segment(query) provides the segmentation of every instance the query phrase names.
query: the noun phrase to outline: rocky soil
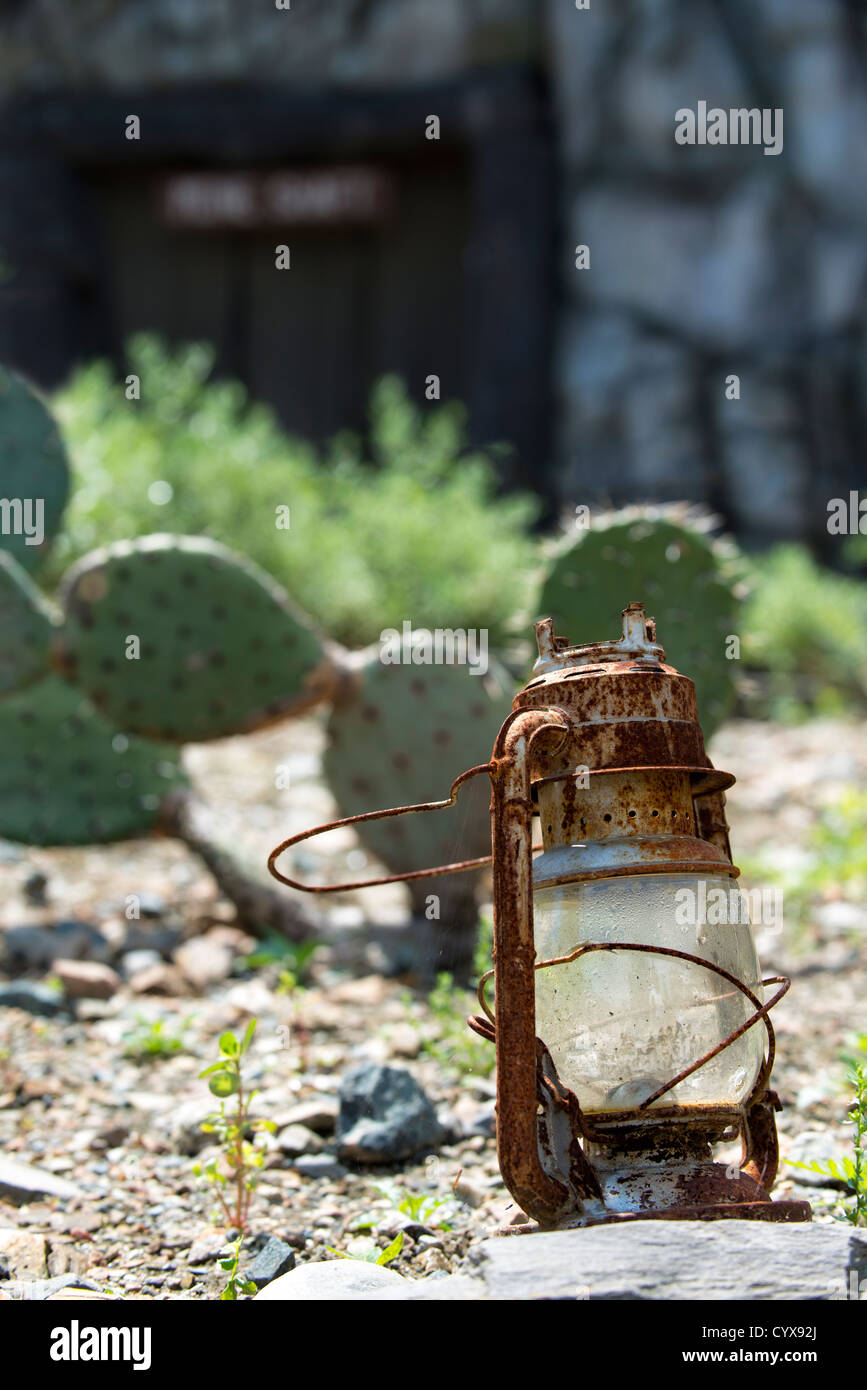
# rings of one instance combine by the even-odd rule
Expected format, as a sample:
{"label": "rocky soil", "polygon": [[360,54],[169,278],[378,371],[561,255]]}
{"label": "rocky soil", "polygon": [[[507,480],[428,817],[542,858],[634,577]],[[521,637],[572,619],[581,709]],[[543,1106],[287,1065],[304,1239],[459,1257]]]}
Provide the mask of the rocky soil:
{"label": "rocky soil", "polygon": [[[384,1248],[403,1230],[403,1244],[391,1268],[412,1278],[438,1278],[463,1267],[469,1248],[516,1214],[498,1174],[493,1136],[493,1076],[489,1049],[459,1022],[474,1005],[468,992],[431,991],[413,971],[402,889],[387,889],[312,901],[321,940],[301,987],[292,988],[291,959],[249,966],[255,943],[240,930],[205,870],[178,842],[164,840],[77,851],[2,850],[3,977],[0,994],[0,1298],[45,1297],[64,1280],[126,1297],[216,1299],[227,1278],[219,1263],[230,1233],[215,1215],[215,1195],[192,1171],[217,1153],[201,1123],[216,1104],[198,1073],[216,1059],[219,1034],[259,1021],[243,1074],[259,1091],[253,1110],[277,1128],[256,1138],[264,1155],[239,1268],[263,1284],[292,1265]],[[775,1012],[778,1044],[775,1084],[785,1103],[780,1119],[783,1154],[809,1159],[845,1151],[846,1088],[840,1055],[867,1026],[867,910],[840,892],[828,889],[809,917],[758,933],[765,972],[791,974],[793,989]],[[798,728],[736,722],[725,727],[712,750],[715,762],[740,778],[728,799],[734,854],[750,866],[751,886],[769,869],[796,874],[822,806],[865,779],[867,732],[853,724],[818,721]],[[317,776],[320,727],[312,721],[190,751],[188,765],[214,809],[215,825],[262,863],[272,845],[294,830],[329,818],[334,808]],[[389,1116],[376,1134],[334,1136],[341,1086],[384,1087]],[[309,878],[373,869],[348,832],[299,848],[294,867]],[[821,1221],[841,1194],[784,1165],[776,1196],[809,1196]]]}

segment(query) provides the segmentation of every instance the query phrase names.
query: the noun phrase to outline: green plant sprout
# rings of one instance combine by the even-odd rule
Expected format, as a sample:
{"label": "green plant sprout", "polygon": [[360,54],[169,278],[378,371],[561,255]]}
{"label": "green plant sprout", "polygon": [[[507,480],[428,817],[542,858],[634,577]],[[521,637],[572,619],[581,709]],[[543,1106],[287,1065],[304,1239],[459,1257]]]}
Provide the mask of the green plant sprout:
{"label": "green plant sprout", "polygon": [[358,1260],[383,1266],[387,1265],[398,1257],[402,1250],[404,1242],[404,1234],[402,1230],[387,1247],[380,1249],[371,1238],[361,1237],[350,1242],[345,1252],[330,1246],[326,1247],[329,1252],[340,1258]]}
{"label": "green plant sprout", "polygon": [[832,1213],[839,1219],[844,1220],[857,1227],[867,1226],[867,1066],[857,1063],[847,1079],[854,1088],[854,1096],[849,1108],[846,1123],[853,1124],[853,1156],[844,1158],[839,1162],[833,1159],[807,1162],[789,1161],[791,1167],[819,1174],[846,1186],[847,1194],[841,1209]]}
{"label": "green plant sprout", "polygon": [[149,1021],[142,1016],[137,1016],[137,1028],[123,1035],[124,1055],[132,1058],[145,1059],[173,1055],[185,1049],[185,1044],[181,1035],[188,1025],[188,1020],[183,1020],[180,1025],[180,1034],[170,1034],[164,1030],[164,1020],[160,1019]]}
{"label": "green plant sprout", "polygon": [[[200,1127],[205,1133],[215,1133],[223,1154],[204,1165],[196,1163],[193,1167],[194,1174],[213,1185],[227,1226],[243,1235],[246,1230],[250,1203],[264,1155],[246,1136],[257,1131],[275,1132],[276,1126],[272,1121],[261,1119],[251,1120],[248,1110],[258,1091],[245,1093],[241,1071],[241,1059],[252,1041],[257,1021],[251,1019],[240,1042],[230,1030],[219,1037],[220,1059],[200,1073],[200,1078],[208,1078],[209,1090],[220,1099],[220,1111],[211,1115]],[[236,1096],[236,1109],[230,1114],[226,1112],[226,1100]]]}
{"label": "green plant sprout", "polygon": [[428,997],[427,1003],[438,1029],[437,1037],[425,1041],[421,1049],[440,1064],[460,1073],[473,1073],[486,1076],[492,1072],[496,1062],[495,1050],[489,1043],[473,1034],[467,1026],[466,1017],[472,1010],[475,998],[471,992],[456,984],[452,975],[442,971]]}
{"label": "green plant sprout", "polygon": [[237,1274],[240,1255],[242,1236],[239,1235],[233,1244],[229,1256],[219,1261],[220,1266],[228,1275],[227,1282],[220,1295],[221,1301],[236,1301],[239,1294],[250,1295],[257,1293],[257,1286],[254,1281],[241,1279]]}
{"label": "green plant sprout", "polygon": [[386,1198],[395,1210],[407,1216],[413,1221],[434,1229],[451,1230],[451,1225],[446,1218],[454,1213],[455,1205],[451,1198],[439,1198],[433,1194],[425,1193],[417,1194],[388,1182],[370,1184]]}
{"label": "green plant sprout", "polygon": [[290,971],[299,983],[306,984],[309,977],[309,967],[320,943],[313,941],[296,942],[269,933],[254,951],[239,959],[238,968],[243,971],[253,970],[272,965],[279,965],[282,971]]}

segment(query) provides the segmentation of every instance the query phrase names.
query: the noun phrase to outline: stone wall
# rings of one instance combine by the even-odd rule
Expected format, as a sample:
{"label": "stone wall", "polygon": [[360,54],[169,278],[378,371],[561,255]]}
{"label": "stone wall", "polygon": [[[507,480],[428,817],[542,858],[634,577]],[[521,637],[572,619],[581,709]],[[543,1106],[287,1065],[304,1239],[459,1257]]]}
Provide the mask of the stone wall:
{"label": "stone wall", "polygon": [[[546,37],[560,141],[563,234],[559,269],[563,298],[556,369],[560,494],[571,501],[690,497],[725,509],[743,535],[763,537],[825,533],[827,498],[856,480],[864,438],[865,269],[867,265],[867,96],[864,13],[842,0],[614,0],[578,12],[571,0],[548,0]],[[783,109],[783,149],[775,156],[754,145],[679,145],[674,139],[675,111],[706,107]],[[576,270],[574,247],[589,246],[589,269]],[[740,378],[740,399],[726,397],[726,378]]]}
{"label": "stone wall", "polygon": [[533,0],[291,0],[291,9],[277,9],[274,0],[11,0],[8,17],[0,17],[0,96],[13,91],[54,86],[122,88],[172,86],[201,82],[291,82],[297,85],[387,86],[452,77],[475,65],[531,59],[539,44],[538,7]]}

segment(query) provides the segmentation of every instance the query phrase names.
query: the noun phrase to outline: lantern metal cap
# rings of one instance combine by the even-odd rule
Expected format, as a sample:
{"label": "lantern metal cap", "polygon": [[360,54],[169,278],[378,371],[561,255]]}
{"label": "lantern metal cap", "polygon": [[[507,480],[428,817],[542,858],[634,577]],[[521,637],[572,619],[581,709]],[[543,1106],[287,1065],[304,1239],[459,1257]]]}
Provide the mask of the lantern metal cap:
{"label": "lantern metal cap", "polygon": [[594,665],[606,662],[636,661],[656,667],[665,661],[665,651],[656,641],[655,619],[647,619],[643,603],[633,601],[622,610],[622,637],[616,641],[601,642],[571,647],[566,637],[555,636],[553,618],[545,618],[534,624],[539,654],[533,668],[534,676],[578,666]]}

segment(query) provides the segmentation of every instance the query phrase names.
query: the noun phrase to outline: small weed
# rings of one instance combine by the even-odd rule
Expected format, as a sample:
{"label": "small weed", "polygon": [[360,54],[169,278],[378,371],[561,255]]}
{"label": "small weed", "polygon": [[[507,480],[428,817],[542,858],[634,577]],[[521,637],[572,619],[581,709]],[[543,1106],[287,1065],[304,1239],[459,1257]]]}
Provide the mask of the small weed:
{"label": "small weed", "polygon": [[392,1183],[372,1183],[372,1186],[391,1202],[394,1209],[407,1216],[413,1221],[434,1229],[451,1230],[451,1225],[445,1218],[454,1214],[455,1204],[450,1198],[439,1198],[432,1194],[415,1194],[406,1189],[401,1189]]}
{"label": "small weed", "polygon": [[856,1226],[867,1226],[867,1067],[858,1062],[847,1078],[854,1089],[854,1096],[849,1108],[847,1122],[853,1125],[853,1155],[842,1159],[839,1163],[835,1160],[804,1162],[789,1161],[791,1167],[820,1174],[846,1186],[848,1192],[839,1210],[833,1211],[835,1216]]}
{"label": "small weed", "polygon": [[467,1015],[474,1010],[475,997],[471,992],[455,984],[451,974],[443,972],[438,975],[436,984],[429,994],[427,1003],[438,1029],[438,1037],[423,1042],[423,1051],[444,1066],[461,1073],[473,1073],[485,1076],[490,1074],[495,1064],[495,1051],[493,1046],[470,1031],[466,1021]]}
{"label": "small weed", "polygon": [[237,1272],[240,1256],[242,1238],[240,1234],[235,1241],[228,1257],[219,1261],[221,1268],[228,1273],[227,1282],[220,1295],[221,1301],[236,1301],[239,1294],[250,1295],[257,1293],[257,1286],[254,1281],[240,1279]]}
{"label": "small weed", "polygon": [[[214,1133],[223,1151],[219,1159],[192,1166],[195,1175],[213,1184],[226,1224],[243,1235],[246,1229],[250,1201],[264,1156],[247,1138],[248,1134],[263,1130],[273,1132],[276,1127],[271,1120],[250,1120],[249,1108],[257,1092],[244,1093],[241,1060],[252,1040],[257,1025],[254,1019],[249,1022],[240,1042],[231,1031],[224,1032],[219,1039],[220,1059],[200,1073],[200,1078],[208,1077],[209,1090],[221,1101],[219,1112],[210,1115],[200,1128],[207,1133]],[[235,1095],[237,1108],[230,1115],[226,1111],[226,1100]]]}
{"label": "small weed", "polygon": [[296,983],[306,983],[309,976],[309,968],[319,943],[310,941],[298,943],[276,935],[270,935],[251,953],[239,958],[238,966],[242,970],[252,970],[272,965],[281,966],[281,974],[290,973],[295,979]]}
{"label": "small weed", "polygon": [[137,1028],[123,1035],[124,1055],[132,1058],[143,1059],[174,1055],[185,1049],[185,1044],[181,1035],[187,1026],[188,1021],[184,1020],[180,1026],[180,1034],[171,1034],[164,1031],[164,1020],[159,1019],[151,1021],[139,1016],[137,1020]]}
{"label": "small weed", "polygon": [[326,1247],[331,1253],[341,1258],[358,1260],[383,1266],[387,1265],[398,1257],[402,1250],[404,1242],[404,1232],[399,1232],[392,1242],[383,1249],[379,1248],[371,1238],[361,1237],[350,1242],[345,1252],[330,1246]]}

